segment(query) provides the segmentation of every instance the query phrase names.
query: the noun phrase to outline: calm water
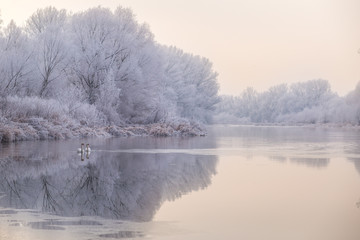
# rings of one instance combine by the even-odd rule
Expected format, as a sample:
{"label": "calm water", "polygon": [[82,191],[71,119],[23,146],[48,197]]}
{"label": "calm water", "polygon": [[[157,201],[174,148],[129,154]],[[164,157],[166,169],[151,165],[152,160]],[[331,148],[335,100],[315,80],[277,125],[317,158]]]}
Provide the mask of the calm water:
{"label": "calm water", "polygon": [[59,239],[63,240],[130,239],[197,239],[312,240],[360,240],[360,131],[345,129],[322,129],[299,127],[262,127],[216,126],[209,129],[209,136],[190,138],[122,138],[85,140],[91,144],[93,150],[90,155],[79,156],[76,151],[82,140],[25,142],[0,146],[0,240]]}

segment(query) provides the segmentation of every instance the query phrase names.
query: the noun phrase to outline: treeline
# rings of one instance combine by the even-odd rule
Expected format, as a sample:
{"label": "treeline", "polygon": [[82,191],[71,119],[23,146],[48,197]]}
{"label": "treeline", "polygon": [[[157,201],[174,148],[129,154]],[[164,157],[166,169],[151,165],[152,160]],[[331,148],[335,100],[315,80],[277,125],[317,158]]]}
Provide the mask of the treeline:
{"label": "treeline", "polygon": [[283,84],[272,87],[264,92],[260,93],[249,87],[238,96],[222,96],[220,101],[217,105],[215,122],[220,123],[246,124],[253,123],[270,123],[297,124],[332,123],[341,124],[360,125],[360,82],[355,89],[344,97],[341,97],[332,91],[329,82],[325,80],[319,79],[296,83],[289,85]]}
{"label": "treeline", "polygon": [[28,118],[35,117],[47,119],[65,116],[86,125],[101,125],[135,123],[146,124],[181,118],[205,123],[210,122],[215,105],[218,101],[218,91],[217,74],[212,68],[212,64],[205,58],[186,53],[179,49],[158,44],[146,24],[138,24],[131,10],[119,7],[114,11],[99,7],[72,14],[49,7],[37,11],[28,19],[23,27],[17,26],[13,21],[1,28],[0,43],[0,121],[24,121]]}

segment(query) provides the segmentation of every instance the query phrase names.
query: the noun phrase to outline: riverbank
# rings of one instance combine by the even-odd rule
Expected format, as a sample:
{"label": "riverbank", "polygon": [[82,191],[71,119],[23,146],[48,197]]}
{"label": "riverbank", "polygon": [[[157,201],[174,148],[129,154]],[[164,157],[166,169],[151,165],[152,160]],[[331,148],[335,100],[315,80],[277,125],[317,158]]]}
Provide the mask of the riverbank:
{"label": "riverbank", "polygon": [[72,121],[50,121],[46,119],[33,117],[28,119],[23,119],[20,121],[6,121],[0,122],[0,142],[4,143],[7,142],[26,141],[33,140],[55,140],[76,138],[99,137],[119,137],[142,136],[155,136],[159,137],[180,136],[205,136],[206,132],[205,128],[197,123],[185,120],[139,125],[139,124],[96,126],[97,125],[90,126]]}
{"label": "riverbank", "polygon": [[253,127],[300,127],[307,128],[328,129],[336,129],[353,130],[360,131],[360,125],[357,125],[349,123],[315,123],[311,124],[307,123],[257,123],[237,124],[223,124],[217,123],[213,125],[224,126],[231,126],[238,127],[236,126]]}

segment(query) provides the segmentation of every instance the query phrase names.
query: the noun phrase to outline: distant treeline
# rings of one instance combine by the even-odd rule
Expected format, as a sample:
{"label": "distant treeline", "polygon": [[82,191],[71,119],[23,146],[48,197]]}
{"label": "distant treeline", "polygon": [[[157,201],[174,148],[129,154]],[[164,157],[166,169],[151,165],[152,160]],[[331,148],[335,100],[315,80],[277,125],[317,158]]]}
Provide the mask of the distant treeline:
{"label": "distant treeline", "polygon": [[272,87],[264,92],[260,93],[249,87],[238,96],[222,96],[220,101],[217,105],[215,122],[220,123],[246,124],[249,123],[267,123],[271,124],[275,123],[292,124],[302,123],[306,124],[325,123],[360,125],[360,82],[355,89],[344,97],[341,97],[332,91],[328,81],[319,79],[291,84],[292,85],[283,84]]}

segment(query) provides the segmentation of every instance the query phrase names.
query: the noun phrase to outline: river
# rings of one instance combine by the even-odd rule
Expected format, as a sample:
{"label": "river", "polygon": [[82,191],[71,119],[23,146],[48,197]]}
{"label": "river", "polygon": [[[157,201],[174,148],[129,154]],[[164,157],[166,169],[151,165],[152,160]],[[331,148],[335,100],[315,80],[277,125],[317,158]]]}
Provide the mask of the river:
{"label": "river", "polygon": [[[166,138],[144,137],[116,138],[94,138],[83,140],[45,141],[23,142],[0,145],[0,240],[37,240],[50,239],[54,240],[139,239],[172,239],[209,240],[213,239],[288,240],[340,240],[360,240],[360,131],[354,129],[298,127],[228,126],[210,126],[208,137],[174,137]],[[79,155],[76,151],[81,142],[91,143],[92,153]]]}

